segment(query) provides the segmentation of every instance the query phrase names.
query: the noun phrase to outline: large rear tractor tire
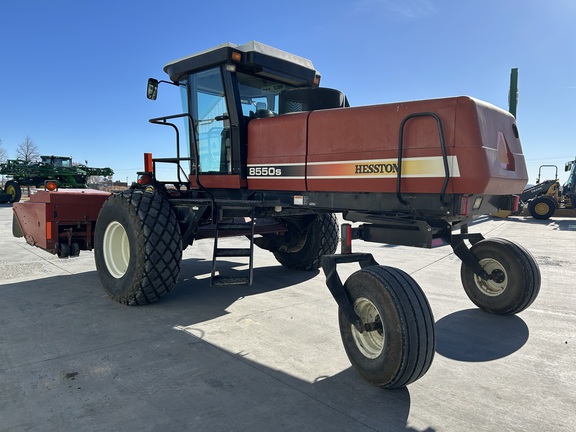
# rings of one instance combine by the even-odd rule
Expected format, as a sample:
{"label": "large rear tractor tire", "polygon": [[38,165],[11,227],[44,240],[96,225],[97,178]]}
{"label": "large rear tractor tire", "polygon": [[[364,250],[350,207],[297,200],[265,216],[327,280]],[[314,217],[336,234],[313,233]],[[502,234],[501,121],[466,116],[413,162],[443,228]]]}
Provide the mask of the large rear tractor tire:
{"label": "large rear tractor tire", "polygon": [[181,235],[176,218],[168,202],[160,194],[138,190],[128,190],[111,196],[104,204],[98,217],[95,229],[95,261],[102,287],[113,300],[126,305],[138,305],[151,303],[157,301],[172,290],[178,279],[182,255]]}
{"label": "large rear tractor tire", "polygon": [[323,255],[332,254],[336,251],[338,244],[338,239],[339,229],[337,220],[334,214],[329,213],[317,215],[315,221],[309,225],[306,229],[300,232],[293,231],[286,234],[291,240],[273,252],[276,259],[285,267],[292,269],[308,271],[317,270],[320,266],[320,260]]}
{"label": "large rear tractor tire", "polygon": [[371,384],[384,388],[400,388],[417,380],[427,372],[432,363],[435,351],[435,331],[433,315],[428,302],[420,287],[411,276],[396,268],[380,266],[370,266],[356,272],[349,277],[345,284],[345,289],[356,313],[364,325],[369,324],[371,329],[360,332],[347,319],[342,311],[338,312],[341,336],[346,353],[353,367]]}
{"label": "large rear tractor tire", "polygon": [[6,193],[11,196],[11,198],[9,202],[13,203],[18,202],[20,201],[22,193],[20,185],[17,181],[13,180],[9,180],[11,181],[6,182],[5,187],[5,189],[4,187]]}
{"label": "large rear tractor tire", "polygon": [[539,292],[541,281],[541,277],[538,265],[532,255],[521,246],[505,239],[494,238],[483,240],[475,244],[470,250],[487,273],[492,275],[492,279],[484,280],[463,263],[461,267],[461,278],[465,292],[473,303],[480,308],[493,314],[506,315],[516,314],[524,310],[532,304]]}
{"label": "large rear tractor tire", "polygon": [[553,216],[556,210],[556,203],[552,197],[546,196],[541,196],[536,198],[535,198],[528,203],[528,210],[531,216],[536,219],[544,220],[548,219]]}

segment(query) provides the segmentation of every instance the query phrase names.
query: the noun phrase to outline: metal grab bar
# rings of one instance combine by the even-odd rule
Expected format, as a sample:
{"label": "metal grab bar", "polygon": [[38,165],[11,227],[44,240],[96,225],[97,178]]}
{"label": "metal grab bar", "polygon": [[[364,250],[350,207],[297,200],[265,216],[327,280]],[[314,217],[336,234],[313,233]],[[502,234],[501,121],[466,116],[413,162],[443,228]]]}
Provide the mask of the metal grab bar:
{"label": "metal grab bar", "polygon": [[403,142],[404,136],[404,127],[408,120],[418,117],[427,117],[425,116],[433,117],[436,121],[438,129],[440,145],[442,153],[445,176],[440,195],[440,201],[444,206],[448,206],[450,204],[444,200],[445,194],[450,176],[444,134],[441,120],[439,116],[432,112],[422,112],[418,113],[413,113],[406,116],[401,122],[399,130],[398,155],[398,166],[397,175],[396,194],[399,202],[404,205],[408,205],[408,202],[402,198],[401,186]]}

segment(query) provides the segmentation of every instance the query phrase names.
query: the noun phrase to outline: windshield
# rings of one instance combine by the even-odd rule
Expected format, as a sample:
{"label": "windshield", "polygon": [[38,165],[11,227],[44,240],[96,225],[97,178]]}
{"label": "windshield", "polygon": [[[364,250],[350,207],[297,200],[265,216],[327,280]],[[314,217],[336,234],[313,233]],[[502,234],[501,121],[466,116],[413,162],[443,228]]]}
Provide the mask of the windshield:
{"label": "windshield", "polygon": [[55,166],[58,167],[70,167],[72,166],[71,162],[71,158],[67,157],[49,156],[41,156],[41,159],[42,163]]}

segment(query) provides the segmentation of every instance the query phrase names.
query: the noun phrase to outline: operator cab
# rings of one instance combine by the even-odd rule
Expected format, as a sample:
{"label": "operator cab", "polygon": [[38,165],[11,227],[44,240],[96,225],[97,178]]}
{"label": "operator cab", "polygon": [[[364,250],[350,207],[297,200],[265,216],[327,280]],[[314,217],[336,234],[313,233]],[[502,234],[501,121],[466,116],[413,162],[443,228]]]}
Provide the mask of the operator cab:
{"label": "operator cab", "polygon": [[50,156],[46,155],[47,156],[40,156],[42,164],[57,167],[72,167],[72,158],[70,157],[55,156],[51,155]]}
{"label": "operator cab", "polygon": [[576,159],[565,163],[565,172],[569,172],[569,176],[566,182],[563,186],[562,193],[567,196],[572,197],[576,194]]}
{"label": "operator cab", "polygon": [[[320,75],[309,60],[257,42],[252,41],[243,45],[225,43],[214,48],[167,64],[164,69],[173,83],[181,88],[184,111],[183,117],[189,119],[186,136],[189,140],[190,181],[193,186],[218,187],[226,188],[246,186],[247,125],[250,121],[298,112],[349,106],[346,98],[340,91],[319,87]],[[156,99],[158,80],[150,79],[148,83],[148,98]],[[176,115],[150,121],[166,124],[166,120]],[[185,158],[178,156],[180,168]]]}

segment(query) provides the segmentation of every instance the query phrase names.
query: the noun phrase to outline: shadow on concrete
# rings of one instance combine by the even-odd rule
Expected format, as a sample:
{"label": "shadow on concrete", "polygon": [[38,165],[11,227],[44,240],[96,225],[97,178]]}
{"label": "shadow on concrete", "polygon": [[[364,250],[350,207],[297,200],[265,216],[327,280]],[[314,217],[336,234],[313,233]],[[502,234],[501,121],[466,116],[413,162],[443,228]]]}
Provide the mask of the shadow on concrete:
{"label": "shadow on concrete", "polygon": [[535,225],[544,226],[554,230],[569,231],[576,231],[576,219],[557,219],[553,216],[552,218],[544,220],[535,219],[531,217],[509,217],[504,220],[515,223],[530,225]]}
{"label": "shadow on concrete", "polygon": [[408,388],[384,391],[368,384],[350,368],[330,377],[318,377],[312,384],[274,368],[250,360],[184,332],[174,331],[173,323],[180,321],[184,312],[191,323],[225,314],[225,307],[240,297],[283,288],[311,277],[317,273],[291,272],[278,267],[257,269],[259,283],[252,287],[210,287],[208,279],[196,280],[191,274],[206,270],[206,261],[186,260],[183,269],[184,279],[164,301],[145,307],[126,307],[111,301],[100,288],[97,273],[90,272],[1,285],[0,326],[0,374],[9,398],[2,402],[7,414],[4,421],[15,430],[23,430],[41,422],[58,425],[45,430],[72,430],[79,424],[97,424],[104,430],[116,430],[129,423],[132,430],[164,430],[176,426],[181,430],[313,430],[322,431],[355,430],[399,431],[422,432],[407,425],[411,403]]}
{"label": "shadow on concrete", "polygon": [[468,362],[480,362],[489,361],[508,356],[521,348],[527,341],[529,337],[529,329],[523,320],[517,316],[505,316],[489,314],[478,309],[469,309],[450,314],[436,322],[436,329],[437,341],[436,352],[445,357],[456,360]]}
{"label": "shadow on concrete", "polygon": [[[163,298],[160,302],[149,308],[149,313],[168,313],[173,316],[181,314],[180,321],[189,325],[210,320],[227,314],[226,308],[238,300],[250,296],[283,289],[304,282],[317,276],[320,271],[311,271],[307,272],[290,270],[281,266],[259,267],[254,269],[254,282],[252,286],[242,285],[210,286],[211,261],[193,258],[183,260],[179,281],[172,292]],[[218,269],[230,277],[237,271],[241,277],[245,275],[245,265],[230,261],[218,260]]]}

